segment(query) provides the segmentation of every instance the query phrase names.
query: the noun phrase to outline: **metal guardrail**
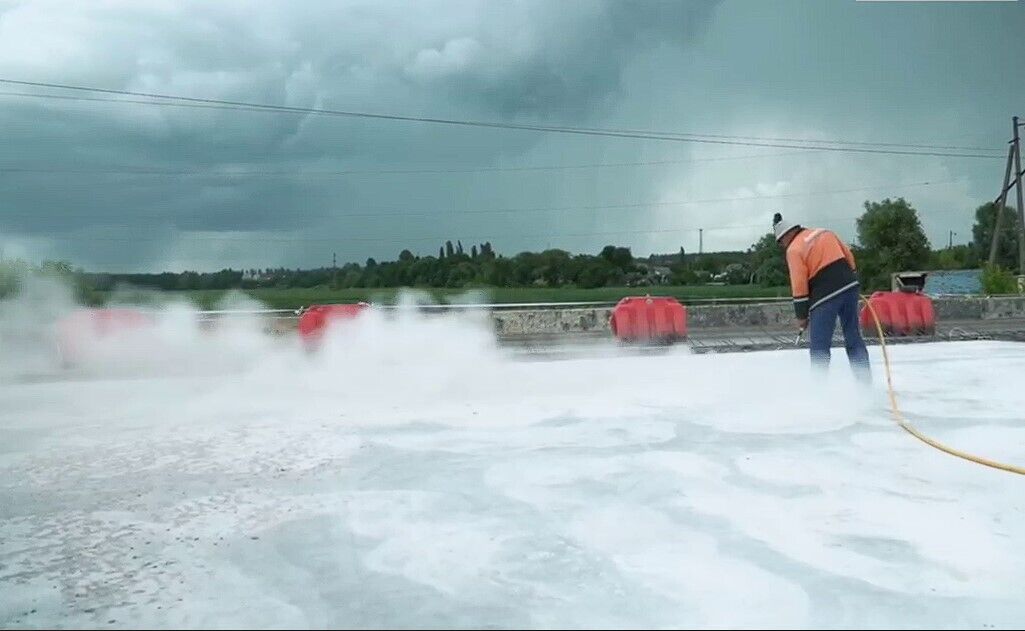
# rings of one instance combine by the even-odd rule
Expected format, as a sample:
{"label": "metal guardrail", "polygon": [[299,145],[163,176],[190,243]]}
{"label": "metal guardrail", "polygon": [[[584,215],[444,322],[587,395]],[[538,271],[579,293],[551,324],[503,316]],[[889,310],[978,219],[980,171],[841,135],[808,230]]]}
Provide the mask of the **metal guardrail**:
{"label": "metal guardrail", "polygon": [[[425,303],[391,304],[369,303],[376,309],[387,311],[412,310],[423,312],[474,311],[495,311],[574,309],[584,308],[605,309],[614,307],[618,301],[568,301],[564,302],[478,303]],[[252,315],[263,316],[274,316],[286,319],[301,316],[307,307],[301,307],[297,309],[271,308],[259,309],[217,309],[201,310],[196,313],[202,321],[207,321],[225,317]],[[769,305],[789,304],[791,297],[762,297],[676,298],[688,306]],[[949,295],[951,296],[934,296],[934,298],[980,298],[984,296]],[[156,312],[155,308],[137,307],[130,307],[145,312]],[[335,304],[353,304],[349,303],[317,303],[326,305]]]}
{"label": "metal guardrail", "polygon": [[[370,303],[375,309],[390,310],[413,310],[434,311],[465,310],[484,310],[499,311],[525,309],[533,309],[544,310],[566,308],[610,308],[615,306],[618,301],[572,301],[566,302],[481,303],[432,303],[388,304]],[[790,297],[680,298],[676,298],[685,304],[704,305],[727,304],[774,304],[790,302]],[[204,316],[237,315],[300,315],[307,307],[296,309],[247,309],[233,310],[229,309],[203,310],[198,313]],[[317,303],[324,305],[353,303]]]}
{"label": "metal guardrail", "polygon": [[204,310],[197,312],[203,315],[256,315],[279,314],[296,314],[296,309],[254,309],[248,310],[244,309],[236,310],[227,309],[225,310]]}

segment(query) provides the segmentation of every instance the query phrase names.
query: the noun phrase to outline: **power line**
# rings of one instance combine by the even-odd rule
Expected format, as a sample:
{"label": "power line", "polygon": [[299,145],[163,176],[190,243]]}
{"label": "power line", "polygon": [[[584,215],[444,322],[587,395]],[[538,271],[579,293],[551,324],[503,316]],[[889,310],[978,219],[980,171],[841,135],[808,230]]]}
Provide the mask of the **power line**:
{"label": "power line", "polygon": [[245,169],[241,170],[207,169],[164,169],[115,165],[93,168],[27,167],[20,166],[0,165],[0,174],[44,174],[120,175],[165,176],[188,176],[233,178],[237,177],[298,176],[304,177],[397,174],[467,174],[497,172],[548,171],[641,166],[654,166],[739,160],[802,155],[811,150],[736,156],[724,156],[675,160],[642,161],[611,163],[594,163],[570,165],[550,165],[470,168],[464,169],[367,169],[341,170],[284,170],[280,169],[264,170]]}
{"label": "power line", "polygon": [[[784,137],[740,136],[734,135],[669,132],[607,128],[571,128],[584,131],[607,132],[618,134],[640,134],[677,137],[681,139],[714,139],[774,142],[806,143],[816,145],[846,145],[872,147],[896,147],[926,149],[940,149],[973,152],[998,152],[1002,150],[983,147],[905,143],[868,142],[831,139],[815,139]],[[287,108],[287,113],[304,114],[333,112],[311,108],[293,108],[289,106],[259,105],[255,104],[248,106],[210,103],[168,102],[135,99],[91,97],[24,92],[0,91],[0,96],[9,96],[69,101],[173,106],[188,108],[258,112],[274,112],[281,108]],[[163,96],[168,99],[187,98],[183,97]],[[813,151],[816,147],[803,147]],[[0,78],[0,83],[8,82]]]}
{"label": "power line", "polygon": [[150,105],[163,105],[186,108],[243,111],[262,112],[273,111],[266,108],[259,108],[231,107],[224,105],[178,102],[163,102],[148,100],[93,97],[8,91],[0,91],[0,96],[22,97],[49,100],[58,100],[76,102],[116,103]]}
{"label": "power line", "polygon": [[[154,99],[159,101],[136,101],[140,104],[159,105],[186,103],[245,111],[263,111],[294,114],[321,115],[389,121],[414,122],[467,127],[516,130],[576,135],[627,138],[709,144],[802,149],[837,152],[989,159],[999,159],[999,156],[976,153],[961,153],[934,151],[917,151],[849,146],[813,146],[772,142],[759,142],[708,137],[687,136],[674,133],[535,125],[385,114],[321,108],[312,108],[254,103],[242,101],[203,98],[100,88],[54,83],[25,81],[0,78],[0,83],[45,88]],[[38,98],[49,98],[54,95],[34,95]],[[110,99],[106,102],[124,102],[120,99]],[[833,140],[832,145],[839,144]]]}
{"label": "power line", "polygon": [[1003,150],[994,148],[948,145],[943,145],[912,143],[896,143],[855,141],[836,139],[819,139],[784,137],[749,136],[682,132],[663,132],[646,130],[603,128],[579,128],[595,131],[607,131],[621,133],[667,135],[689,138],[701,138],[774,142],[787,142],[832,145],[846,145],[872,147],[889,147],[951,150],[977,152],[998,152]]}
{"label": "power line", "polygon": [[[744,201],[782,199],[851,193],[868,191],[912,188],[961,182],[958,178],[945,180],[884,184],[852,188],[763,195],[667,201],[652,201],[609,204],[542,207],[528,207],[493,209],[463,209],[436,211],[368,212],[360,213],[339,213],[331,216],[338,219],[426,216],[431,217],[460,214],[512,214],[542,212],[554,212],[588,210],[602,210],[678,206]],[[38,217],[44,214],[40,211],[19,213],[0,213],[0,219],[8,217]],[[66,215],[54,215],[59,219],[66,218]],[[90,217],[101,215],[98,213],[90,213]]]}
{"label": "power line", "polygon": [[[977,146],[965,146],[946,144],[927,144],[900,142],[868,142],[853,140],[842,140],[819,138],[802,138],[755,136],[741,136],[722,134],[703,134],[676,132],[663,132],[621,129],[603,129],[582,127],[577,129],[598,132],[608,131],[617,134],[642,134],[672,136],[682,139],[693,138],[717,138],[737,140],[757,140],[771,142],[799,142],[815,144],[848,144],[858,146],[893,146],[897,148],[949,150],[967,152],[999,152],[1000,150],[981,148]],[[145,100],[126,98],[107,98],[83,96],[73,96],[65,94],[41,94],[37,92],[22,92],[0,91],[0,96],[21,96],[25,97],[88,102],[105,102],[139,104],[143,106],[167,106],[181,108],[192,108],[206,110],[229,110],[241,112],[275,112],[285,106],[258,106],[246,107],[223,104]],[[290,109],[282,114],[328,114],[328,112],[312,109]],[[818,151],[817,146],[801,146],[804,151]]]}

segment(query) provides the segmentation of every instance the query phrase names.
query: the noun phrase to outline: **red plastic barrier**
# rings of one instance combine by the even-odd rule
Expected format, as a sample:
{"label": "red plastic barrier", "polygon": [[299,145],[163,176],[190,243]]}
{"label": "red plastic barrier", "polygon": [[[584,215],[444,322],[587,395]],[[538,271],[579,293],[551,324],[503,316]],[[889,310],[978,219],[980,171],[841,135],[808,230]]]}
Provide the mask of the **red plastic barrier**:
{"label": "red plastic barrier", "polygon": [[[878,317],[884,333],[889,336],[934,335],[936,328],[936,319],[932,300],[923,294],[906,292],[875,292],[868,299]],[[872,335],[876,333],[875,321],[868,305],[862,307],[860,315],[860,323],[865,335]]]}
{"label": "red plastic barrier", "polygon": [[674,298],[668,297],[628,297],[623,299],[614,307],[610,321],[611,330],[616,338],[623,341],[646,341],[670,343],[687,338],[687,316],[685,307]]}
{"label": "red plastic barrier", "polygon": [[299,322],[299,332],[304,341],[311,343],[319,340],[329,325],[339,320],[349,320],[355,318],[371,305],[362,302],[353,304],[315,305],[309,307],[301,314]]}
{"label": "red plastic barrier", "polygon": [[156,323],[151,316],[134,309],[80,309],[60,320],[57,324],[57,337],[58,349],[65,364],[73,364],[82,357],[83,349],[88,344],[152,326]]}

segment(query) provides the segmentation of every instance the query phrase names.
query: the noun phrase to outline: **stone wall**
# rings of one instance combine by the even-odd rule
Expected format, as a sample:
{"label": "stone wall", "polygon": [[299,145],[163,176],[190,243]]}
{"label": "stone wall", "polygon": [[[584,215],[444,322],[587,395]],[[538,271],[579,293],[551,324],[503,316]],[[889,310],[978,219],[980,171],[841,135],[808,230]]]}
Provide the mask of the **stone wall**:
{"label": "stone wall", "polygon": [[608,332],[612,308],[569,308],[565,309],[550,309],[497,311],[492,313],[496,333],[501,337],[543,335],[573,333]]}
{"label": "stone wall", "polygon": [[977,298],[952,297],[933,300],[938,320],[985,320],[1018,319],[1025,318],[1025,297],[999,297]]}
{"label": "stone wall", "polygon": [[773,328],[779,326],[791,327],[794,319],[794,309],[790,301],[772,303],[751,303],[736,305],[695,305],[687,308],[688,328],[727,328],[764,327]]}
{"label": "stone wall", "polygon": [[[503,337],[608,332],[611,308],[568,308],[560,309],[499,311],[492,314],[497,334]],[[747,328],[792,328],[794,315],[791,302],[753,303],[734,305],[694,305],[687,308],[689,329]],[[1025,320],[1025,297],[967,298],[935,298],[934,304],[938,321],[961,321],[1015,319]]]}
{"label": "stone wall", "polygon": [[[533,336],[594,335],[610,334],[609,321],[612,309],[608,307],[596,308],[565,308],[525,309],[496,311],[491,314],[497,336],[505,338],[529,337]],[[793,327],[793,308],[789,301],[772,303],[752,303],[728,305],[694,305],[688,307],[688,326],[693,330],[738,328],[789,329]],[[1025,297],[970,298],[954,297],[934,299],[934,304],[938,322],[954,322],[989,321],[1009,319],[1025,321]],[[277,333],[284,333],[295,328],[297,317],[279,317],[268,326]]]}

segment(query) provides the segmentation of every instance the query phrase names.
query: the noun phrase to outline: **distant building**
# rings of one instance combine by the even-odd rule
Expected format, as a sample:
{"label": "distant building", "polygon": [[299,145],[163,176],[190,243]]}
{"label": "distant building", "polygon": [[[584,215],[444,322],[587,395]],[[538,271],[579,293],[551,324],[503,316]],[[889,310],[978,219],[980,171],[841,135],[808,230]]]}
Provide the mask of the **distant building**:
{"label": "distant building", "polygon": [[667,284],[671,281],[672,271],[669,267],[644,263],[638,263],[637,267],[639,271],[628,274],[626,278],[626,282],[627,286],[641,286],[662,285]]}

